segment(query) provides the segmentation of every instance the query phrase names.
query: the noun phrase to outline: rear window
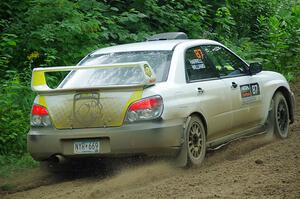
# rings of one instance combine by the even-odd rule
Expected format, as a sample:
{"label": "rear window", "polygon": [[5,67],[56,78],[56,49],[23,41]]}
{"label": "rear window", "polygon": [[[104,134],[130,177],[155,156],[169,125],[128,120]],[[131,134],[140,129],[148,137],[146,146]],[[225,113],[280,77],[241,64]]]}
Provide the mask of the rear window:
{"label": "rear window", "polygon": [[[68,75],[66,79],[61,86],[65,88],[78,87],[100,86],[115,85],[129,85],[138,83],[144,80],[141,74],[140,67],[134,67],[132,68],[109,68],[97,69],[83,70],[73,71]],[[83,60],[80,65],[86,66],[106,64],[126,63],[130,62],[134,62],[147,61],[154,71],[156,75],[156,82],[162,82],[167,80],[172,55],[172,51],[138,51],[136,52],[125,52],[102,54],[98,55],[90,56]]]}

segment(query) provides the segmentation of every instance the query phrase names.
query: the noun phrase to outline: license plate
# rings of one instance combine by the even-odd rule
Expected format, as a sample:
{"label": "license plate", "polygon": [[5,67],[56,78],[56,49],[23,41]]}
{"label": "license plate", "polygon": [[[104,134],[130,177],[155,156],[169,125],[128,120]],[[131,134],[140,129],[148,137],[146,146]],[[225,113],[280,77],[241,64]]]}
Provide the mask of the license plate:
{"label": "license plate", "polygon": [[79,142],[74,142],[74,153],[77,154],[88,154],[99,153],[100,151],[100,141],[77,141]]}

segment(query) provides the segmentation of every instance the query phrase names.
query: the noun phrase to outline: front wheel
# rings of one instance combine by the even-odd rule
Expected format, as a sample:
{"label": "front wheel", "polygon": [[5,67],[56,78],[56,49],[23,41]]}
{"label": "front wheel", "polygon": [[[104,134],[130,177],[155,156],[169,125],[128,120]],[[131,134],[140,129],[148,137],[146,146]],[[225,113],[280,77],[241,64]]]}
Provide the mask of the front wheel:
{"label": "front wheel", "polygon": [[206,151],[206,135],[204,127],[202,122],[198,117],[194,116],[192,116],[187,127],[186,136],[187,146],[186,144],[187,150],[187,166],[199,166],[203,161],[205,157]]}
{"label": "front wheel", "polygon": [[282,139],[287,138],[289,129],[289,108],[287,102],[285,98],[281,92],[277,92],[274,96],[272,100],[273,100],[273,105],[272,109],[273,115],[272,121],[274,128],[274,132],[277,137],[282,138]]}

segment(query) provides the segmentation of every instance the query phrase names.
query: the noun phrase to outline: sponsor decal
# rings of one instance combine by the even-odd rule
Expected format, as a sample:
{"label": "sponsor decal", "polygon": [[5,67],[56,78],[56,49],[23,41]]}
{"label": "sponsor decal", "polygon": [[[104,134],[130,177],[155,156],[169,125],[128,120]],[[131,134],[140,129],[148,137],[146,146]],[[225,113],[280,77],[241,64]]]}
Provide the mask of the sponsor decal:
{"label": "sponsor decal", "polygon": [[206,68],[202,60],[200,59],[191,59],[193,60],[189,60],[189,61],[191,65],[193,70],[205,69]]}
{"label": "sponsor decal", "polygon": [[249,84],[245,85],[242,85],[240,86],[241,94],[242,99],[243,98],[252,96],[252,95],[251,91],[250,86]]}
{"label": "sponsor decal", "polygon": [[255,100],[257,99],[254,97],[260,95],[260,88],[258,83],[251,83],[253,84],[248,84],[242,85],[240,86],[241,96],[244,101],[248,101],[248,99],[253,98]]}
{"label": "sponsor decal", "polygon": [[144,69],[145,73],[149,78],[150,76],[151,78],[152,74],[150,67],[146,64],[144,64]]}
{"label": "sponsor decal", "polygon": [[217,52],[217,51],[221,50],[221,48],[217,46],[218,47],[213,48],[212,50],[213,52]]}

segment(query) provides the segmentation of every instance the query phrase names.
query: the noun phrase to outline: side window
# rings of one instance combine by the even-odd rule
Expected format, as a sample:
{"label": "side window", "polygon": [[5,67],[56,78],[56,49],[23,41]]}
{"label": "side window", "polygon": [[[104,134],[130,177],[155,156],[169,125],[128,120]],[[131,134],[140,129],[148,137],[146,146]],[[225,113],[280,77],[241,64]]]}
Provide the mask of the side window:
{"label": "side window", "polygon": [[218,77],[217,71],[206,55],[202,52],[202,48],[200,47],[194,47],[187,50],[185,56],[185,64],[187,80],[190,81],[195,81],[205,79]]}
{"label": "side window", "polygon": [[241,60],[229,51],[226,49],[220,46],[211,45],[207,45],[202,47],[205,54],[206,54],[213,64],[221,77],[239,76],[242,75],[247,74],[247,65]]}

